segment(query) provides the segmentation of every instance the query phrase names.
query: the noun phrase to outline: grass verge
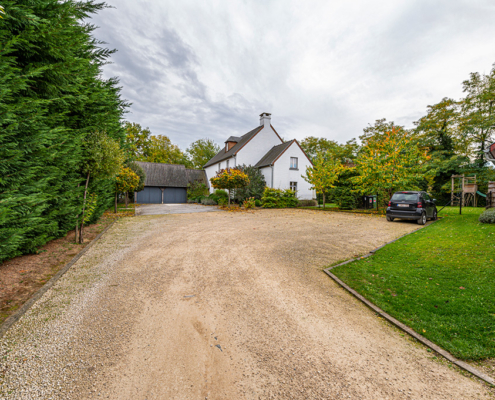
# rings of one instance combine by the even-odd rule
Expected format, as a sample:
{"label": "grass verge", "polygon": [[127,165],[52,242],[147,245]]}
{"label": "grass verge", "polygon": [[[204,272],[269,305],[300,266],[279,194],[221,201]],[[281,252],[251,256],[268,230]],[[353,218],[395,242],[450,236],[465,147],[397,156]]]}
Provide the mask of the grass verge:
{"label": "grass verge", "polygon": [[448,207],[439,214],[445,218],[436,223],[401,239],[377,251],[374,256],[335,268],[331,271],[354,289],[391,315],[460,359],[469,360],[480,360],[495,357],[495,225],[480,224],[477,220],[483,209],[465,208],[460,216],[458,208]]}

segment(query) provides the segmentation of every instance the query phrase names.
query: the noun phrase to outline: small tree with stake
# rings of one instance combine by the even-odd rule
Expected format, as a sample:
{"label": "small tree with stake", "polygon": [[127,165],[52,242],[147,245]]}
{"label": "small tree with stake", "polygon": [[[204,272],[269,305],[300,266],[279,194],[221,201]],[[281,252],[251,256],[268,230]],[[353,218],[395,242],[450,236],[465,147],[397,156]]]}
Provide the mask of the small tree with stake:
{"label": "small tree with stake", "polygon": [[313,189],[323,194],[323,208],[325,208],[325,190],[335,187],[334,184],[337,180],[343,168],[341,164],[334,159],[326,160],[323,153],[319,151],[314,160],[314,165],[306,169],[306,174],[302,176],[304,180],[311,184]]}
{"label": "small tree with stake", "polygon": [[247,174],[238,169],[232,168],[227,168],[219,171],[216,176],[212,177],[210,181],[213,187],[217,189],[227,189],[229,193],[229,197],[228,201],[230,207],[231,190],[247,186],[250,182]]}
{"label": "small tree with stake", "polygon": [[121,168],[116,178],[115,206],[115,213],[117,213],[117,203],[118,193],[126,193],[126,198],[128,192],[136,191],[140,184],[140,178],[131,168],[127,167],[121,167]]}
{"label": "small tree with stake", "polygon": [[80,220],[79,235],[78,234],[78,222],[79,218],[76,219],[76,242],[83,243],[83,230],[85,219],[85,211],[88,187],[90,178],[97,179],[106,179],[114,177],[118,172],[124,160],[124,155],[117,141],[111,138],[104,132],[97,131],[89,135],[86,139],[84,146],[85,155],[82,170],[86,178],[84,192],[82,210],[82,215]]}

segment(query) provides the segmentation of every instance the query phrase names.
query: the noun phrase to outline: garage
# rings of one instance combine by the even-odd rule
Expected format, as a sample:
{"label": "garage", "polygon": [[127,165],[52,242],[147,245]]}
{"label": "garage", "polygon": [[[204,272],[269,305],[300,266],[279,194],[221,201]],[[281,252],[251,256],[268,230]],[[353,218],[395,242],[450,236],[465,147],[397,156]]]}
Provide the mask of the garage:
{"label": "garage", "polygon": [[136,194],[136,202],[140,204],[152,204],[183,203],[187,202],[187,188],[177,188],[167,187],[163,188],[157,187],[146,187],[141,191]]}
{"label": "garage", "polygon": [[200,170],[187,169],[184,165],[168,164],[144,162],[137,162],[143,169],[146,175],[145,182],[145,186],[143,190],[135,193],[134,198],[136,203],[141,204],[178,204],[187,202],[187,185],[192,182],[198,180],[206,182],[204,171]]}

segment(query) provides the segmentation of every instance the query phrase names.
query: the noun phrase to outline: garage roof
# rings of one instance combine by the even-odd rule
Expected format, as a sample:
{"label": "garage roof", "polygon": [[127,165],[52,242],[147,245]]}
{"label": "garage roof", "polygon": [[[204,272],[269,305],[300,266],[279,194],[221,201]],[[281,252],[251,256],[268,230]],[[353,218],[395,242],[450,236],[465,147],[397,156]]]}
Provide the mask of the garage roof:
{"label": "garage roof", "polygon": [[174,187],[181,187],[185,188],[189,182],[196,180],[206,181],[205,175],[204,171],[198,170],[186,169],[184,165],[176,164],[155,163],[147,162],[135,162],[142,167],[146,175],[145,186]]}

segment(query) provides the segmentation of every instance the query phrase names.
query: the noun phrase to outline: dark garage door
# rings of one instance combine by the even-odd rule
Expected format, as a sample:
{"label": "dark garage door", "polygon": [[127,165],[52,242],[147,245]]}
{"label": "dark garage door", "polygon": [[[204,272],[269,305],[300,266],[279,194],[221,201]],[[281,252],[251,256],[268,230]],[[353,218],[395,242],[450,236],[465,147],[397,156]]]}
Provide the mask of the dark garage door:
{"label": "dark garage door", "polygon": [[[140,204],[162,204],[162,188],[156,187],[145,187],[142,191],[138,192],[137,195],[136,202]],[[163,203],[187,203],[187,192],[186,188],[163,188]]]}

